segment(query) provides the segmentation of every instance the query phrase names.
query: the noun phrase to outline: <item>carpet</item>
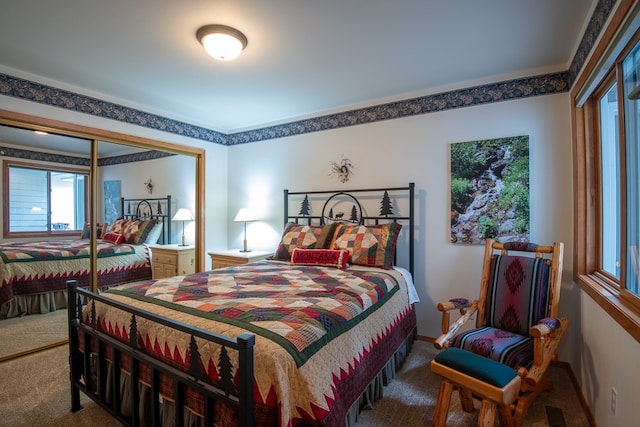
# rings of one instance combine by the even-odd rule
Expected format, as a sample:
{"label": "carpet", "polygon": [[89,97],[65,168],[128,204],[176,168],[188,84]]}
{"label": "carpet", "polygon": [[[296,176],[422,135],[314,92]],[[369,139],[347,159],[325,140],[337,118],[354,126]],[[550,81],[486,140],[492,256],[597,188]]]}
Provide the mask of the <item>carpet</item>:
{"label": "carpet", "polygon": [[[68,360],[68,347],[62,346],[5,362],[0,364],[0,376],[4,384],[0,391],[0,426],[13,427],[66,426],[119,426],[119,423],[86,397],[82,397],[83,409],[73,414],[69,412],[70,402]],[[372,409],[362,411],[356,427],[388,427],[392,426],[413,427],[430,425],[434,412],[439,380],[429,369],[429,362],[437,352],[431,343],[417,341],[407,359],[394,380],[384,390],[384,398],[378,401]],[[568,373],[560,367],[551,367],[550,378],[554,384],[553,390],[540,396],[531,408],[523,425],[527,427],[552,426],[557,427],[589,425]],[[448,425],[456,427],[475,425],[477,421],[477,411],[470,415],[461,411],[457,394],[453,394],[449,416]],[[553,413],[553,421],[549,422],[549,413]]]}
{"label": "carpet", "polygon": [[16,355],[21,355],[40,348],[68,340],[67,312],[66,308],[45,314],[34,314],[16,318],[4,319],[0,321],[0,335],[2,342],[0,346],[0,362],[11,358]]}

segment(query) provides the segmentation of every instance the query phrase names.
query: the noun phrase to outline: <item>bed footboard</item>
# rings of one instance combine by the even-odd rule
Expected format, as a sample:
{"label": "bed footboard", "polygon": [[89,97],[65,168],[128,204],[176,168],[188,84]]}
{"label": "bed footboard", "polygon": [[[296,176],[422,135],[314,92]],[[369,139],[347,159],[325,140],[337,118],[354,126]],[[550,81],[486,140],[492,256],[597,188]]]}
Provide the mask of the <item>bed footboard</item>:
{"label": "bed footboard", "polygon": [[[205,425],[214,425],[214,406],[221,404],[237,413],[239,427],[252,427],[254,422],[253,380],[254,376],[253,348],[256,336],[246,333],[234,338],[212,333],[113,301],[76,286],[73,280],[68,283],[69,307],[69,354],[71,391],[71,412],[81,410],[80,395],[81,391],[126,425],[138,426],[142,424],[161,425],[162,414],[172,412],[175,425],[184,425],[185,403],[188,395],[193,396],[194,392],[203,398],[202,406]],[[188,354],[189,366],[182,370],[150,355],[140,347],[136,324],[141,317],[190,335],[190,345]],[[129,341],[124,342],[102,332],[98,326],[95,311],[95,302],[113,306],[127,313],[130,317]],[[219,380],[213,383],[205,374],[196,338],[221,346],[220,357],[218,361]],[[134,410],[128,415],[122,406],[120,381],[125,373],[130,377],[133,408],[140,408],[142,399],[139,384],[147,384],[150,394],[145,400],[150,420],[140,421],[140,411]],[[171,400],[175,406],[175,411],[162,411],[162,385],[168,382],[172,387]],[[237,370],[234,374],[230,360],[238,358]],[[238,354],[232,358],[233,352]]]}

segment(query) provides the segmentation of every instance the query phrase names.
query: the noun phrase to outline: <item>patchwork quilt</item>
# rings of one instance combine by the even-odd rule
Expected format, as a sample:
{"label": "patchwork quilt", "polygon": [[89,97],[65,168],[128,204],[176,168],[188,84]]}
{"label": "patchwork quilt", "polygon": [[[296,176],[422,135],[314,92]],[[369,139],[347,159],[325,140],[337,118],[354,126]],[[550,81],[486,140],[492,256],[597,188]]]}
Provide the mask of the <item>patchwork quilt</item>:
{"label": "patchwork quilt", "polygon": [[[409,302],[407,285],[400,272],[369,267],[354,267],[344,270],[329,267],[296,265],[278,261],[263,261],[196,274],[128,284],[111,288],[102,295],[135,307],[231,337],[248,331],[256,335],[254,363],[255,377],[256,425],[315,425],[322,426],[343,425],[348,409],[415,327],[415,314]],[[189,337],[168,328],[138,318],[139,341],[149,353],[183,366],[187,356]],[[115,308],[96,304],[96,312],[100,328],[124,340],[128,339],[130,317]],[[209,378],[217,379],[216,364],[219,350],[209,343],[200,343],[203,362]],[[189,407],[196,413],[202,413],[202,405],[194,404]],[[232,425],[232,420],[218,420],[219,425]]]}
{"label": "patchwork quilt", "polygon": [[[35,242],[17,242],[0,244],[0,304],[10,301],[14,295],[28,295],[54,291],[65,290],[67,280],[73,278],[78,280],[81,286],[87,286],[89,275],[89,241],[85,239]],[[135,280],[145,279],[151,277],[150,256],[147,246],[126,245],[116,245],[107,242],[97,241],[97,248],[99,285],[104,286]]]}

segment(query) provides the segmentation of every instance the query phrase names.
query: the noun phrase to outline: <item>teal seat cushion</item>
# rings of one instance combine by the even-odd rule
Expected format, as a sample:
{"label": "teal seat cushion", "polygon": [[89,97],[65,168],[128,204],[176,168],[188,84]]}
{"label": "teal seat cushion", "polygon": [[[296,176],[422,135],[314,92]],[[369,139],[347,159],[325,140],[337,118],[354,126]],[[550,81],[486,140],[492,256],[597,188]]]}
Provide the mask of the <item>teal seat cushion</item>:
{"label": "teal seat cushion", "polygon": [[464,373],[477,379],[497,387],[502,388],[508,384],[517,374],[516,370],[508,366],[468,351],[457,348],[449,348],[440,352],[434,359],[437,362],[448,367]]}

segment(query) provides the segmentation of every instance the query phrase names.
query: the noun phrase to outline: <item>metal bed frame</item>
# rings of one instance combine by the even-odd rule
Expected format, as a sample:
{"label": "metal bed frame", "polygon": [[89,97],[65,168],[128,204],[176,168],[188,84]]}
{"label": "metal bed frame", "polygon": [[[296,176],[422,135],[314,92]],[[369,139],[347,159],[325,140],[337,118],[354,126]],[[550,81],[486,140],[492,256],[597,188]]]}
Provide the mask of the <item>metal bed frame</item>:
{"label": "metal bed frame", "polygon": [[[175,426],[183,425],[183,406],[186,388],[202,394],[205,398],[204,425],[213,425],[213,401],[220,401],[234,408],[238,414],[238,427],[250,427],[254,426],[254,409],[253,388],[254,368],[253,351],[255,336],[249,333],[244,333],[235,338],[217,334],[137,309],[77,287],[71,280],[68,284],[69,296],[69,333],[71,397],[71,412],[81,410],[80,391],[84,393],[124,424],[134,426],[141,426],[140,415],[136,410],[131,417],[122,414],[119,386],[113,387],[113,397],[108,399],[107,383],[120,384],[121,368],[120,355],[129,356],[132,384],[138,384],[142,363],[151,369],[151,388],[153,407],[151,413],[151,425],[160,425],[160,374],[173,378],[175,406],[181,409],[175,411]],[[413,273],[415,215],[414,210],[414,184],[410,183],[407,187],[383,188],[342,191],[325,191],[291,192],[284,189],[284,221],[302,221],[324,223],[330,220],[340,220],[342,216],[329,215],[330,202],[345,199],[355,204],[357,217],[353,216],[348,220],[363,224],[372,222],[376,224],[382,221],[408,221],[409,271]],[[189,360],[194,361],[186,370],[180,370],[143,352],[138,343],[137,324],[140,317],[183,332],[190,336]],[[213,385],[200,368],[201,358],[195,337],[216,343],[222,347],[221,356],[217,366],[228,362],[229,352],[237,352],[238,361],[238,387],[234,383],[231,372],[221,376],[220,381]],[[128,313],[130,317],[130,339],[128,343],[124,343],[98,330],[93,300],[116,307]],[[352,193],[362,195],[366,193],[383,194],[369,200],[380,200],[380,215],[369,215]],[[408,215],[394,215],[390,194],[397,193],[399,197],[405,199],[409,211]],[[326,201],[319,215],[313,215],[318,196],[324,196]],[[140,398],[138,387],[132,387],[133,408],[139,408]],[[302,198],[299,214],[291,214],[289,209],[293,201]],[[88,314],[83,314],[87,307],[91,307]],[[219,369],[223,373],[231,370]]]}
{"label": "metal bed frame", "polygon": [[161,235],[162,237],[160,244],[168,244],[172,243],[171,236],[171,194],[163,198],[121,198],[121,209],[122,217],[127,219],[140,218],[149,219],[154,219],[162,224],[163,230]]}

